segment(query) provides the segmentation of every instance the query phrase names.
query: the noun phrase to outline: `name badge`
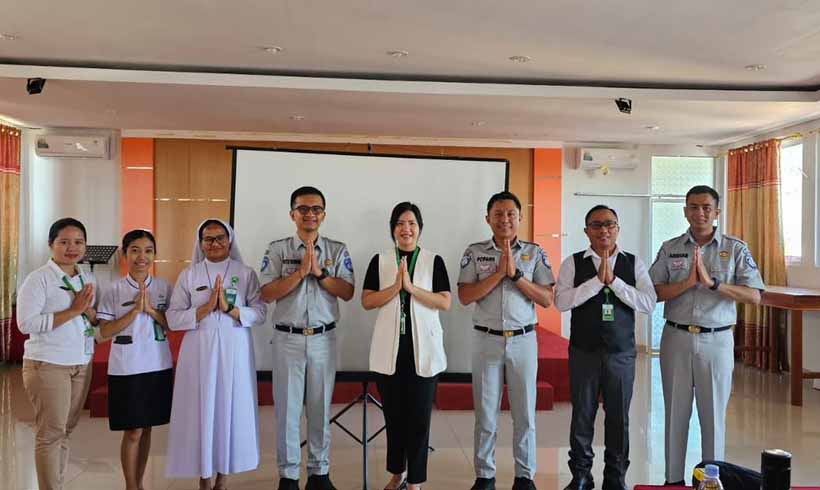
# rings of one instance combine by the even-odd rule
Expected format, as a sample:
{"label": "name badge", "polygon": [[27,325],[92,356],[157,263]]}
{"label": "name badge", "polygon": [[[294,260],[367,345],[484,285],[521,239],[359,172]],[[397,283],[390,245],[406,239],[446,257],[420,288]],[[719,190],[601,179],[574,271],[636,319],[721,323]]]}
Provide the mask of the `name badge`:
{"label": "name badge", "polygon": [[207,285],[203,285],[196,288],[195,291],[199,292],[208,289],[208,287]]}

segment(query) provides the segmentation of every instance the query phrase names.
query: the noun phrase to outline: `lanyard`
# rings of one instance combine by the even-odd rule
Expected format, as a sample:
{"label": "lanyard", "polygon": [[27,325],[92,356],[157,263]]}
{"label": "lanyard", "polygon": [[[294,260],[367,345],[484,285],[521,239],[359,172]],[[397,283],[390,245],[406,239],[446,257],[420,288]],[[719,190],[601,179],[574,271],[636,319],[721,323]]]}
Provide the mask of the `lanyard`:
{"label": "lanyard", "polygon": [[[403,336],[406,332],[406,321],[405,306],[408,299],[409,293],[403,289],[400,292],[401,313],[400,316],[400,332]],[[416,247],[413,253],[408,266],[408,272],[412,277],[420,250],[420,248]],[[397,266],[400,267],[401,261],[401,255],[397,246],[396,251]]]}
{"label": "lanyard", "polygon": [[[230,258],[226,259],[226,265],[225,270],[222,276],[223,281],[223,285],[226,279],[228,270],[229,270],[230,264]],[[204,264],[206,271],[206,275],[208,279],[209,285],[209,287],[213,288],[213,284],[210,277],[207,260]]]}
{"label": "lanyard", "polygon": [[[85,328],[83,333],[88,337],[93,336],[94,332],[87,315],[83,312],[81,315],[84,321]],[[64,284],[75,296],[78,292],[74,287],[67,275],[63,275],[62,280]],[[81,285],[81,288],[86,286],[81,273],[79,277]]]}

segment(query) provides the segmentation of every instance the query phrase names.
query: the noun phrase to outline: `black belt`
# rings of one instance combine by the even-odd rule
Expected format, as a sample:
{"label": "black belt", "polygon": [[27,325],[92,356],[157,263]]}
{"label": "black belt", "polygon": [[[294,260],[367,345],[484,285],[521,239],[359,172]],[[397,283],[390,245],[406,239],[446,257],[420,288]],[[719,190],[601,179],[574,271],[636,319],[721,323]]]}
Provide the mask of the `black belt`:
{"label": "black belt", "polygon": [[335,322],[323,326],[303,328],[296,327],[292,327],[285,325],[281,325],[279,324],[275,325],[276,330],[284,332],[302,335],[306,336],[310,336],[325,333],[330,331],[336,328]]}
{"label": "black belt", "polygon": [[712,328],[703,327],[695,325],[686,325],[680,324],[667,320],[667,324],[676,328],[687,331],[692,334],[709,333],[714,333],[723,331],[728,330],[732,328],[732,326],[726,326],[722,327]]}
{"label": "black belt", "polygon": [[535,328],[535,324],[531,324],[526,326],[519,329],[502,330],[492,329],[485,327],[477,325],[473,326],[475,330],[479,331],[493,335],[499,336],[510,337],[521,335],[531,332]]}

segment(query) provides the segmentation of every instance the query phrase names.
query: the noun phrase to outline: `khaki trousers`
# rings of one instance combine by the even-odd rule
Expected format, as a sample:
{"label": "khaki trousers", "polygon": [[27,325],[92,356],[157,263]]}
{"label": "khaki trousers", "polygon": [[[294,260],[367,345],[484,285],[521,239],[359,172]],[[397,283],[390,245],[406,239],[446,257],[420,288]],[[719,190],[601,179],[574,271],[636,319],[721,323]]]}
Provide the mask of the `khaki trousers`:
{"label": "khaki trousers", "polygon": [[91,379],[91,363],[84,365],[63,366],[42,361],[24,359],[22,373],[25,390],[34,408],[36,429],[35,444],[35,462],[40,490],[62,490],[64,485],[63,480],[69,457],[69,440],[71,433],[78,423],[79,417],[88,393]]}

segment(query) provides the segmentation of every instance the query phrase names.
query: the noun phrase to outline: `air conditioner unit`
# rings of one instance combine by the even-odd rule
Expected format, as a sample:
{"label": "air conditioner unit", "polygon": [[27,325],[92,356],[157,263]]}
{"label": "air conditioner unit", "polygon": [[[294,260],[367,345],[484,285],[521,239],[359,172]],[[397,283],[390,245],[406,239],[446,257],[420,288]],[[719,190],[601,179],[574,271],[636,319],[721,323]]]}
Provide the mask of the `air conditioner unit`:
{"label": "air conditioner unit", "polygon": [[588,170],[594,170],[602,168],[609,169],[635,169],[639,164],[639,155],[637,150],[632,150],[605,148],[580,148],[578,152],[576,164],[576,168]]}
{"label": "air conditioner unit", "polygon": [[100,158],[107,159],[109,155],[109,136],[72,136],[50,135],[41,135],[36,138],[35,152],[37,156],[49,158],[57,157],[70,158]]}

